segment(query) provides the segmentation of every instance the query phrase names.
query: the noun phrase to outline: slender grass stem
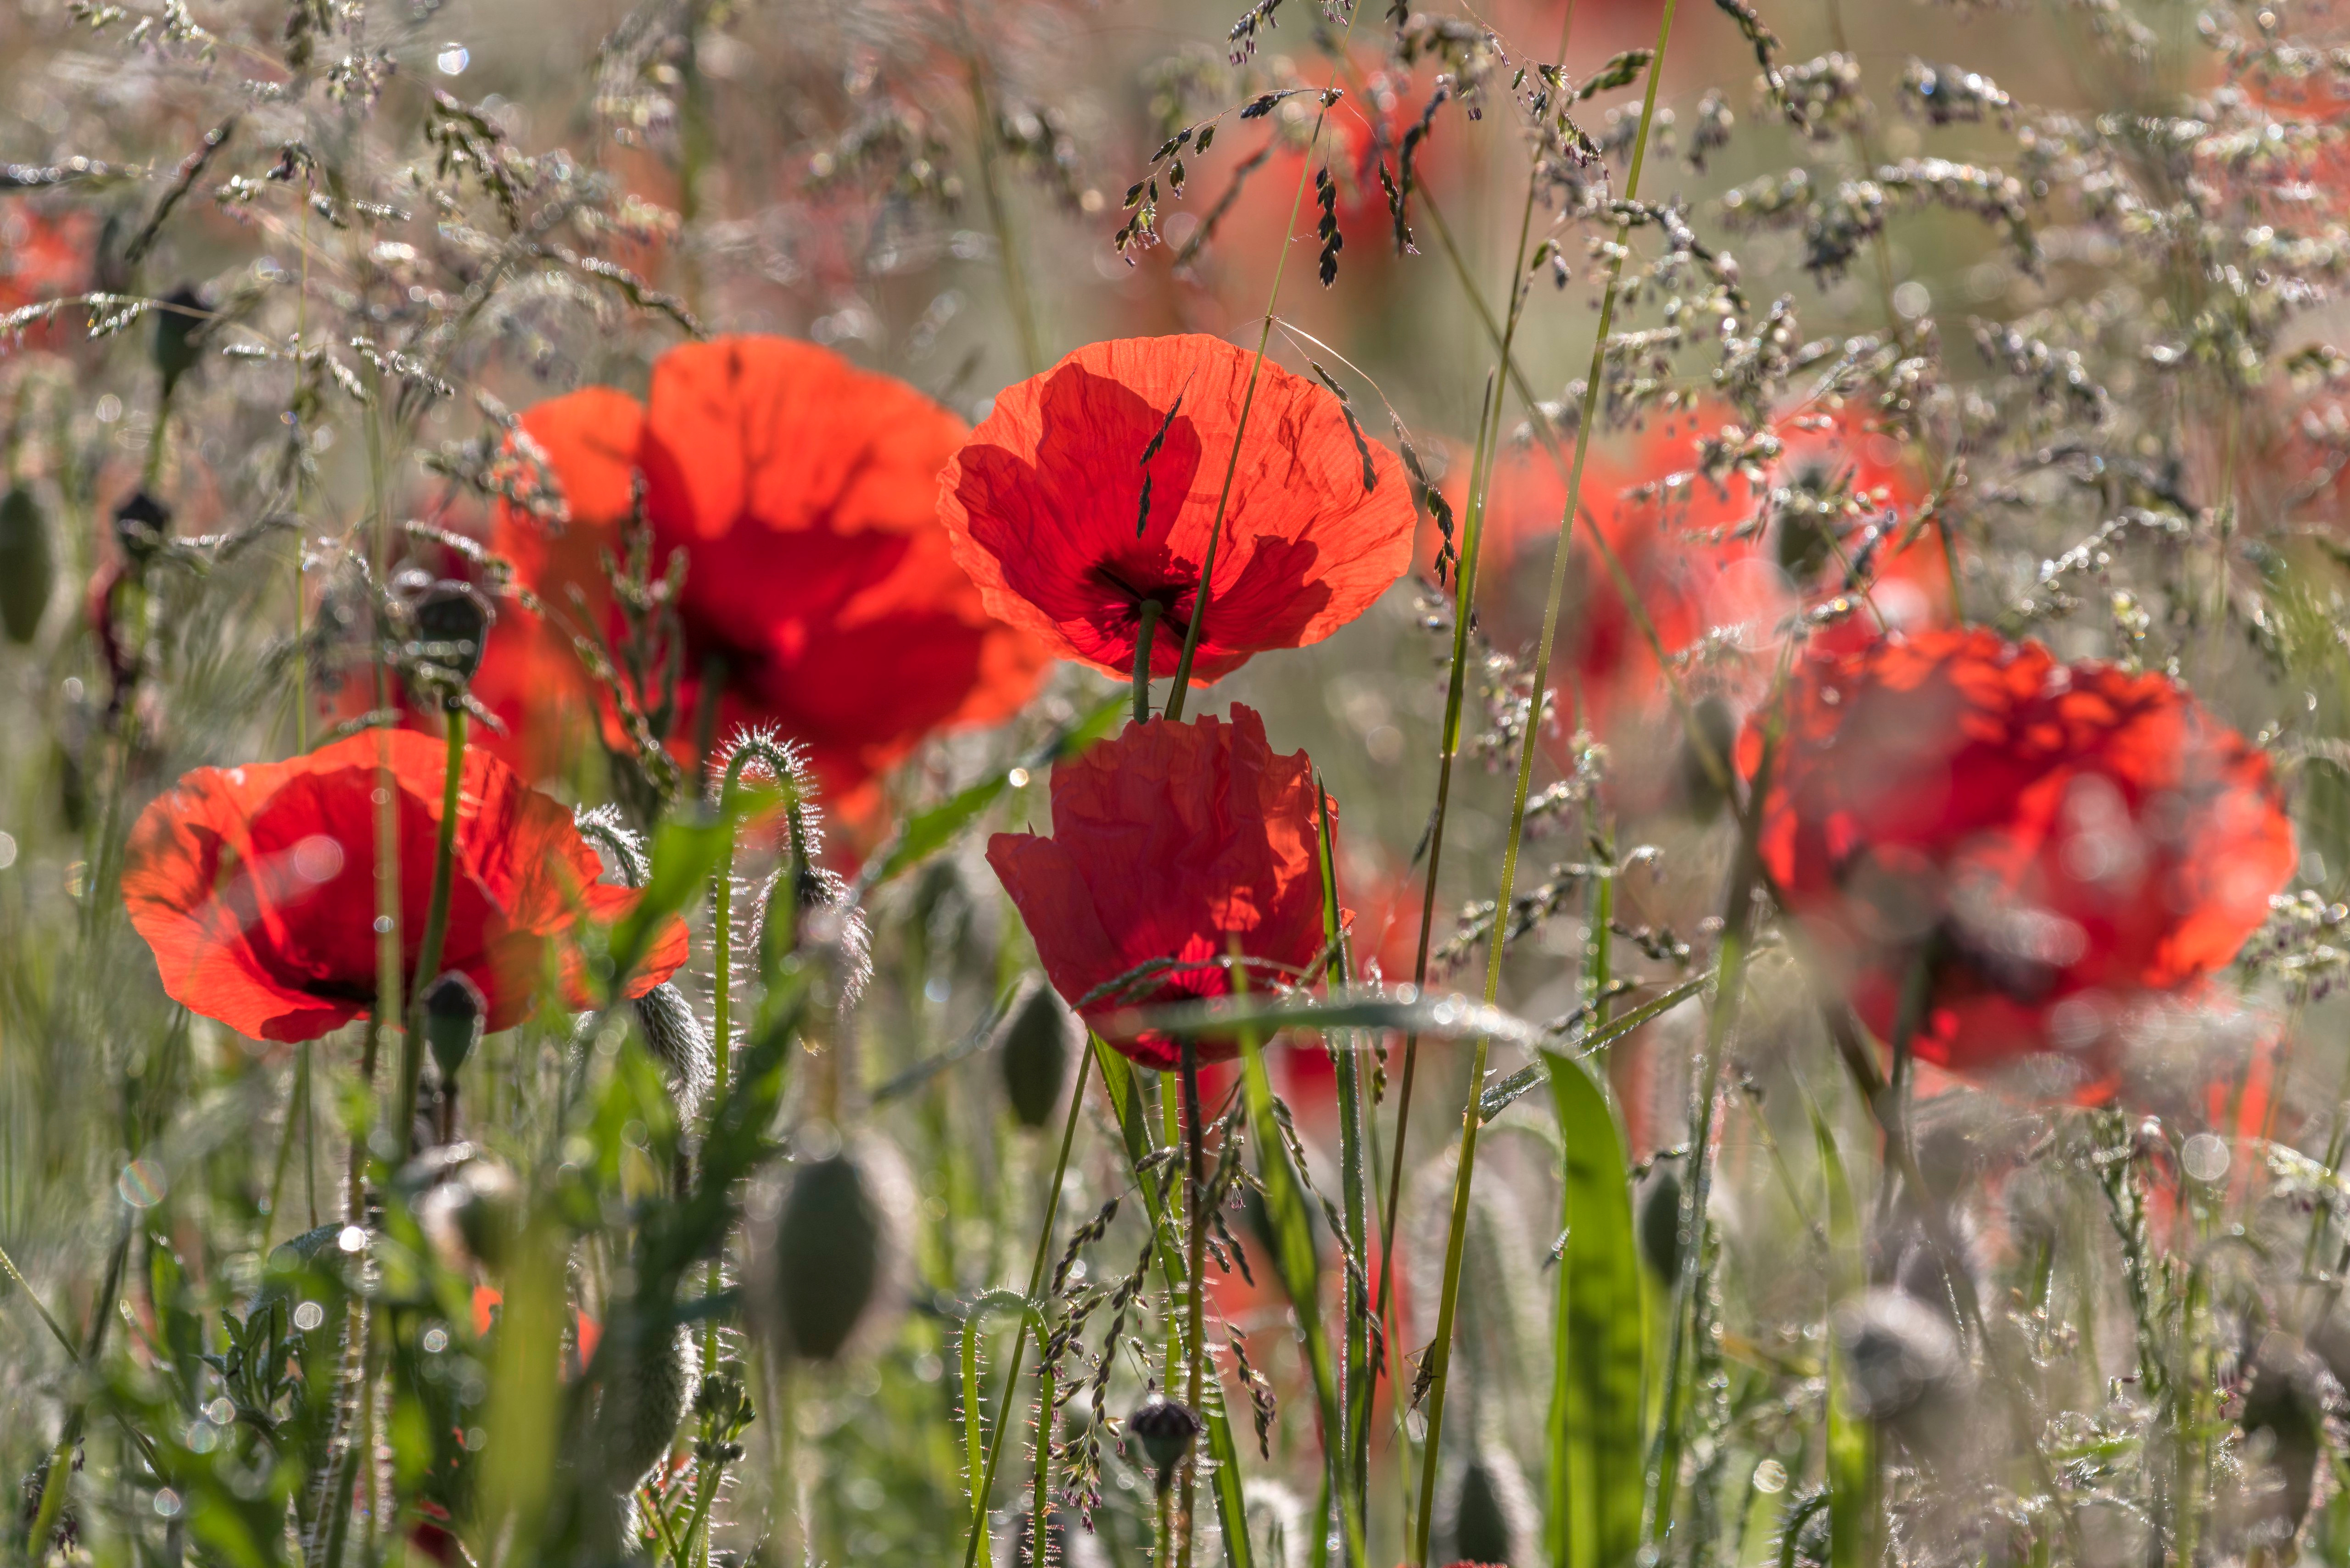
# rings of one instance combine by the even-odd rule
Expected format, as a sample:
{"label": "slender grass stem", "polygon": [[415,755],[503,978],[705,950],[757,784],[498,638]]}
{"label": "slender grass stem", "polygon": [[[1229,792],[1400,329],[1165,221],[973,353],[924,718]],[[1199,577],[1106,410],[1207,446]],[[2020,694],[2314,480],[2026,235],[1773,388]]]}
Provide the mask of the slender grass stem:
{"label": "slender grass stem", "polygon": [[[1520,739],[1511,822],[1505,843],[1483,993],[1489,1006],[1497,999],[1535,744],[1573,549],[1573,529],[1592,431],[1604,414],[1606,356],[1626,253],[1620,246],[1614,252],[1595,338],[1584,413],[1577,426],[1574,458],[1567,483],[1566,507],[1555,549],[1549,592],[1534,668],[1535,705]],[[1421,1462],[1420,1501],[1412,1561],[1427,1563],[1448,1374],[1481,1121],[1481,1094],[1491,1038],[1481,1035],[1474,1045],[1463,1115],[1435,1338],[1429,1351],[1428,1426]],[[1637,198],[1677,0],[1665,0],[1625,190],[1627,201]],[[1501,346],[1505,371],[1510,362],[1510,333],[1505,327]],[[1513,323],[1523,280],[1513,277]],[[1724,960],[1736,956],[1725,934]]]}
{"label": "slender grass stem", "polygon": [[[1203,1380],[1206,1211],[1206,1171],[1196,1042],[1188,1036],[1182,1042],[1180,1072],[1187,1170],[1184,1218],[1187,1231],[1188,1306],[1186,1335],[1186,1407],[1194,1411],[1200,1410]],[[1185,1466],[1179,1552],[1180,1568],[1191,1568],[1193,1554],[1196,1462]]]}
{"label": "slender grass stem", "polygon": [[1184,713],[1195,654],[1212,591],[1212,576],[1220,541],[1257,387],[1275,319],[1275,312],[1290,247],[1309,182],[1315,152],[1321,140],[1355,22],[1367,0],[1357,0],[1347,8],[1347,22],[1333,52],[1339,61],[1323,94],[1305,154],[1268,294],[1257,346],[1245,388],[1179,660],[1164,716],[1179,721]]}
{"label": "slender grass stem", "polygon": [[[1079,1073],[1072,1090],[1058,1154],[1045,1197],[1045,1210],[1026,1295],[1034,1310],[1043,1287],[1059,1201],[1091,1066],[1092,1053],[1081,1053]],[[1023,1312],[1007,1361],[999,1417],[990,1445],[976,1499],[973,1521],[966,1544],[963,1568],[972,1568],[977,1560],[1005,1433],[1016,1390],[1029,1325],[1030,1313]]]}

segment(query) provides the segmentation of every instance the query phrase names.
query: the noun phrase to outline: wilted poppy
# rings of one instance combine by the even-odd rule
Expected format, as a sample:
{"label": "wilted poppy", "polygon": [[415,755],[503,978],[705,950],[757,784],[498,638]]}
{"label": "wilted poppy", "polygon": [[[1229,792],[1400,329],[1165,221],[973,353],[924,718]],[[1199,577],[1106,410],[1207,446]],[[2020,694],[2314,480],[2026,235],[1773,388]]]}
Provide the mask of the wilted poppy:
{"label": "wilted poppy", "polygon": [[[2132,1011],[2180,991],[2231,961],[2295,866],[2293,837],[2266,758],[2168,679],[2095,663],[2064,666],[2038,643],[2012,644],[1980,628],[1883,639],[1858,650],[1812,650],[1798,665],[1785,700],[1783,739],[1764,811],[1761,849],[1783,898],[1874,1033],[1890,1039],[1904,988],[1919,963],[1927,989],[1913,1043],[1920,1058],[1978,1075],[2022,1056],[2054,1055],[2080,1095],[2108,1091]],[[1759,730],[1750,725],[1740,750],[1750,773],[1762,753]]]}
{"label": "wilted poppy", "polygon": [[[403,961],[416,963],[431,894],[446,751],[423,736],[398,731],[359,734],[285,762],[194,770],[146,807],[129,838],[121,885],[131,921],[154,951],[165,991],[182,1004],[251,1037],[282,1042],[315,1039],[369,1012],[377,996],[376,865],[379,745],[388,749],[398,824]],[[568,1006],[588,1004],[575,933],[582,920],[610,920],[634,903],[635,893],[598,882],[602,865],[562,804],[525,785],[506,764],[476,747],[466,750],[442,970],[464,972],[483,992],[488,1030],[509,1028],[528,1013],[552,950]],[[671,919],[627,987],[634,996],[666,980],[687,958],[686,929]],[[411,995],[420,977],[410,972],[403,987]]]}
{"label": "wilted poppy", "polygon": [[[989,610],[1067,657],[1115,674],[1131,675],[1146,602],[1162,612],[1150,650],[1153,674],[1175,673],[1226,479],[1254,356],[1212,337],[1194,335],[1095,343],[1005,392],[942,474],[938,509]],[[1211,681],[1263,650],[1316,642],[1362,614],[1409,566],[1415,511],[1399,462],[1384,446],[1367,441],[1330,390],[1267,361],[1255,389],[1225,510],[1192,674]]]}
{"label": "wilted poppy", "polygon": [[[987,857],[1018,908],[1055,990],[1097,1028],[1123,1008],[1231,992],[1224,960],[1236,938],[1256,990],[1303,975],[1325,942],[1313,768],[1304,753],[1273,753],[1259,714],[1235,703],[1226,722],[1206,714],[1188,722],[1145,722],[1055,767],[1051,780],[1053,834],[997,834],[991,839]],[[1139,1064],[1161,1069],[1178,1064],[1179,1048],[1163,1035],[1147,1033],[1111,1042]],[[1199,1053],[1204,1061],[1229,1058],[1236,1043],[1205,1039]]]}
{"label": "wilted poppy", "polygon": [[960,421],[911,387],[855,368],[827,349],[781,337],[738,337],[675,348],[656,362],[648,404],[609,389],[589,388],[535,407],[522,420],[564,490],[570,519],[558,532],[518,507],[502,507],[493,547],[516,563],[522,579],[558,612],[552,626],[518,615],[503,622],[474,689],[516,731],[525,733],[548,703],[605,706],[587,692],[570,651],[570,591],[583,595],[595,629],[619,631],[598,555],[615,549],[640,474],[657,573],[674,550],[687,558],[678,608],[684,639],[673,745],[683,752],[698,734],[763,723],[800,743],[836,795],[851,793],[941,729],[1007,718],[1033,694],[1048,659],[1041,648],[990,616],[952,556],[935,514],[936,477],[964,433]]}

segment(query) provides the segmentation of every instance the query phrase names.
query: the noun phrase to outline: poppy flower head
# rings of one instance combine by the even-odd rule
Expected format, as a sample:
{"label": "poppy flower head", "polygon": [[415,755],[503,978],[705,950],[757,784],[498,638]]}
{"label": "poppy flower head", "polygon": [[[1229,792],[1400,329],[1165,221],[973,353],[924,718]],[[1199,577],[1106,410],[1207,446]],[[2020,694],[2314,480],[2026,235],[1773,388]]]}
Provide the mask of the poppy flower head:
{"label": "poppy flower head", "polygon": [[[1027,926],[1055,989],[1097,1028],[1125,1008],[1230,992],[1232,982],[1222,962],[1235,939],[1246,959],[1292,977],[1302,974],[1324,946],[1323,911],[1313,770],[1305,753],[1274,754],[1257,712],[1235,703],[1229,719],[1141,722],[1054,769],[1051,835],[996,834],[987,856]],[[1144,1065],[1166,1069],[1180,1061],[1174,1041],[1147,1033],[1110,1043]],[[1233,1042],[1201,1040],[1202,1060],[1230,1058]],[[1251,984],[1268,987],[1274,973],[1257,968]],[[1154,961],[1166,967],[1139,976],[1130,972]]]}
{"label": "poppy flower head", "polygon": [[[377,990],[376,859],[380,744],[388,755],[396,813],[404,960],[413,971],[430,898],[443,785],[444,749],[417,733],[394,731],[361,733],[285,762],[194,770],[145,808],[129,838],[122,883],[130,919],[155,954],[166,992],[185,1006],[254,1038],[285,1042],[315,1039],[371,1011]],[[631,906],[636,894],[600,883],[601,864],[560,803],[526,786],[494,755],[469,746],[464,759],[442,970],[463,972],[484,993],[488,1031],[509,1028],[527,1014],[551,954],[560,971],[567,1006],[590,1002],[574,933],[581,919],[608,921]],[[687,958],[685,927],[672,919],[628,986],[634,996],[666,980]],[[410,995],[421,977],[403,977]]]}
{"label": "poppy flower head", "polygon": [[[1330,391],[1265,361],[1249,395],[1253,355],[1211,337],[1194,335],[1096,343],[1071,355],[1052,370],[1007,389],[941,477],[938,506],[960,560],[991,612],[1063,655],[1114,674],[1131,675],[1146,601],[1163,612],[1150,654],[1154,675],[1175,674],[1230,466],[1232,478],[1193,671],[1203,681],[1229,673],[1258,651],[1316,642],[1362,614],[1409,566],[1416,514],[1399,462],[1385,447],[1364,440]],[[1234,462],[1243,404],[1250,410]]]}
{"label": "poppy flower head", "polygon": [[[734,337],[673,348],[655,364],[648,403],[607,388],[586,389],[533,408],[521,421],[564,489],[570,519],[558,532],[516,506],[501,507],[494,545],[545,602],[564,607],[577,588],[598,628],[619,629],[598,558],[615,546],[641,480],[655,568],[681,551],[687,573],[676,603],[684,639],[672,744],[690,743],[705,701],[716,701],[715,730],[769,723],[804,746],[835,796],[849,796],[940,729],[993,722],[1019,710],[1040,681],[1048,656],[1028,638],[992,618],[955,561],[935,514],[935,477],[964,433],[960,421],[909,385],[857,369],[825,348],[778,337]],[[546,691],[552,668],[573,661],[567,628],[543,625],[494,639],[475,692],[524,734],[547,706],[591,701],[580,676]],[[618,740],[617,722],[604,699],[592,700]]]}
{"label": "poppy flower head", "polygon": [[[1760,848],[1783,898],[1847,985],[1864,1023],[1887,1039],[1912,966],[1929,964],[1927,1007],[1914,1043],[1918,1056],[1962,1073],[1986,1073],[2015,1059],[2052,1053],[2069,1060],[2076,1092],[2095,1096],[2112,1088],[2123,1020],[2145,1001],[2178,994],[2233,959],[2296,864],[2293,835],[2266,758],[2168,680],[2095,663],[2064,666],[2038,643],[2013,645],[1981,628],[1883,639],[1859,649],[1812,649],[1798,665],[1779,719],[1783,728],[1763,817]],[[1751,776],[1762,750],[1752,724],[1741,740],[1741,764]]]}

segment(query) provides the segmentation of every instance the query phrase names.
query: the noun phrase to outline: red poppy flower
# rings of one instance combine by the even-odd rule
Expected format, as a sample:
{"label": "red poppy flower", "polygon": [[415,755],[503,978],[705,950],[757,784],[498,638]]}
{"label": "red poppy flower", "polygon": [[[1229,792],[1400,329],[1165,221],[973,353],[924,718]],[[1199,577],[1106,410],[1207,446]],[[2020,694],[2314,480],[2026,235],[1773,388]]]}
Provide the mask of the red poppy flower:
{"label": "red poppy flower", "polygon": [[[992,612],[1066,656],[1114,674],[1131,675],[1144,602],[1165,612],[1150,652],[1154,675],[1175,673],[1233,446],[1253,355],[1214,337],[1193,335],[1099,342],[1075,352],[1050,371],[1007,389],[941,476],[939,506],[957,555]],[[1384,446],[1364,441],[1329,390],[1266,362],[1255,390],[1226,510],[1193,671],[1203,681],[1232,672],[1256,652],[1316,642],[1362,614],[1409,566],[1415,510],[1400,464]]]}
{"label": "red poppy flower", "polygon": [[[502,508],[494,543],[545,602],[563,607],[576,587],[598,619],[613,615],[598,558],[629,514],[635,475],[642,474],[656,565],[682,550],[688,568],[678,607],[686,641],[675,746],[691,744],[708,676],[718,679],[717,734],[744,724],[770,724],[801,744],[835,795],[849,794],[942,728],[990,723],[1014,713],[1035,690],[1047,660],[1043,649],[989,615],[953,557],[935,514],[935,479],[964,432],[956,418],[906,384],[858,369],[824,348],[778,337],[736,337],[676,348],[655,364],[649,404],[608,389],[588,389],[536,406],[522,421],[562,483],[571,518],[558,534],[515,508]],[[526,734],[548,701],[601,710],[575,672],[549,691],[555,672],[575,670],[567,632],[517,614],[501,621],[475,691],[519,732]]]}
{"label": "red poppy flower", "polygon": [[[431,891],[446,750],[420,735],[397,731],[359,734],[285,762],[194,770],[145,808],[129,838],[122,886],[131,921],[154,951],[166,992],[185,1006],[255,1039],[312,1040],[370,1012],[377,988],[375,859],[379,744],[387,745],[396,800],[405,962],[415,964]],[[636,894],[599,883],[600,863],[560,803],[523,784],[508,766],[478,747],[466,750],[442,971],[462,971],[483,990],[490,1031],[509,1028],[528,1013],[552,946],[570,1006],[588,1005],[579,954],[569,940],[580,919],[610,920],[631,905]],[[666,980],[687,958],[686,929],[671,919],[628,987],[634,996]]]}
{"label": "red poppy flower", "polygon": [[[1808,652],[1793,677],[1761,839],[1765,866],[1871,1030],[1888,1038],[1913,964],[1930,962],[1928,1004],[1914,1043],[1920,1058],[1976,1075],[2022,1057],[2050,1055],[2064,1063],[2076,1094],[2109,1093],[2129,1013],[2230,962],[2295,865],[2293,836],[2266,759],[2168,680],[2093,663],[2064,667],[2037,643],[2012,645],[1980,628],[1882,640],[1858,650]],[[1740,753],[1750,774],[1760,757],[1760,733],[1750,725]]]}
{"label": "red poppy flower", "polygon": [[[1205,714],[1190,722],[1145,722],[1055,767],[1052,777],[1053,835],[995,834],[987,857],[1018,908],[1055,990],[1098,1028],[1122,1008],[1230,992],[1222,960],[1236,937],[1245,957],[1295,978],[1310,965],[1325,941],[1313,771],[1305,753],[1273,753],[1259,714],[1235,703],[1229,723]],[[1139,1064],[1164,1070],[1180,1060],[1174,1041],[1147,1033],[1111,1043]],[[1175,966],[1098,996],[1094,993],[1154,960]],[[1202,1060],[1233,1056],[1236,1042],[1201,1041]],[[1251,983],[1268,988],[1274,974],[1259,970]]]}

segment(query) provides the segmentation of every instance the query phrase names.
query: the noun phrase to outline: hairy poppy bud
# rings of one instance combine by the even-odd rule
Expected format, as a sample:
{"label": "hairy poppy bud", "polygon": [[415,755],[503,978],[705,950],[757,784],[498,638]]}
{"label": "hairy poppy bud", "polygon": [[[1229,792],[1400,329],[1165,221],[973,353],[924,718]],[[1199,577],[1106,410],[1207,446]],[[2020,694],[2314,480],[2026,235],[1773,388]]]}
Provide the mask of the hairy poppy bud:
{"label": "hairy poppy bud", "polygon": [[420,1225],[445,1268],[459,1269],[478,1266],[494,1273],[502,1271],[511,1254],[521,1222],[522,1196],[518,1181],[504,1164],[481,1153],[474,1145],[447,1144],[419,1157],[401,1171],[401,1185],[423,1189],[413,1203]]}
{"label": "hairy poppy bud", "polygon": [[681,1325],[635,1332],[614,1362],[598,1407],[598,1421],[608,1478],[617,1490],[629,1493],[669,1450],[697,1379],[695,1345],[691,1332]]}
{"label": "hairy poppy bud", "polygon": [[699,1110],[715,1081],[715,1061],[712,1044],[690,1001],[674,984],[663,983],[636,1000],[637,1015],[650,1053],[669,1071],[673,1099],[681,1116],[691,1116]]}
{"label": "hairy poppy bud", "polygon": [[32,490],[17,483],[0,498],[0,627],[10,640],[21,645],[30,642],[37,631],[54,587],[54,564],[46,522]]}
{"label": "hairy poppy bud", "polygon": [[1007,1096],[1016,1119],[1026,1128],[1042,1128],[1051,1119],[1065,1090],[1072,1048],[1072,1019],[1048,983],[1032,981],[1008,1012],[999,1033],[1001,1070]]}
{"label": "hairy poppy bud", "polygon": [[1445,1517],[1453,1556],[1471,1563],[1504,1564],[1532,1561],[1530,1547],[1535,1526],[1529,1486],[1513,1458],[1498,1448],[1482,1447],[1462,1469]]}
{"label": "hairy poppy bud", "polygon": [[1125,1427],[1158,1474],[1158,1485],[1162,1490],[1169,1485],[1177,1466],[1189,1455],[1202,1424],[1191,1408],[1154,1390],[1128,1417]]}
{"label": "hairy poppy bud", "polygon": [[1696,739],[1685,733],[1680,742],[1679,769],[1682,797],[1692,818],[1708,822],[1718,815],[1725,801],[1723,784],[1707,766],[1706,753],[1709,750],[1724,780],[1730,775],[1740,722],[1726,701],[1718,693],[1707,693],[1691,704],[1690,726],[1702,740],[1706,750],[1700,751]]}
{"label": "hairy poppy bud", "polygon": [[806,1161],[794,1174],[752,1282],[765,1331],[779,1348],[793,1355],[818,1361],[837,1359],[888,1299],[897,1270],[899,1219],[911,1205],[903,1175],[888,1146],[871,1142]]}
{"label": "hairy poppy bud", "polygon": [[161,379],[164,397],[169,398],[180,379],[196,363],[200,351],[196,338],[209,319],[209,311],[194,287],[183,285],[163,298],[162,307],[155,310],[155,327],[150,356]]}
{"label": "hairy poppy bud", "polygon": [[1679,1278],[1682,1185],[1674,1163],[1659,1159],[1637,1184],[1635,1193],[1637,1239],[1643,1260],[1659,1281],[1669,1284]]}
{"label": "hairy poppy bud", "polygon": [[416,597],[411,606],[418,639],[415,657],[433,672],[461,686],[469,681],[482,662],[488,632],[495,618],[494,610],[476,587],[450,579],[434,583]]}
{"label": "hairy poppy bud", "polygon": [[1881,1425],[1899,1425],[1906,1435],[1924,1424],[1908,1420],[1951,1393],[1964,1375],[1964,1363],[1948,1319],[1899,1289],[1876,1288],[1835,1309],[1830,1324],[1836,1348],[1847,1369],[1844,1396],[1856,1415]]}
{"label": "hairy poppy bud", "polygon": [[424,1034],[444,1081],[453,1079],[482,1037],[485,1002],[478,986],[463,972],[452,971],[443,974],[427,988],[422,1000]]}
{"label": "hairy poppy bud", "polygon": [[117,507],[113,520],[117,541],[126,556],[134,563],[143,564],[158,553],[169,537],[172,517],[172,508],[141,488]]}

